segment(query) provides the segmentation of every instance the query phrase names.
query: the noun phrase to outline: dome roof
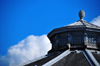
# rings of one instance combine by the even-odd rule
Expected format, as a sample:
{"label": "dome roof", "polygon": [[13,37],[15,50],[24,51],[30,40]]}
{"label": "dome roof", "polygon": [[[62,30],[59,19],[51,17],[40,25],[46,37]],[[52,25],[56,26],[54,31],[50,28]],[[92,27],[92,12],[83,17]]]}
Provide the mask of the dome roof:
{"label": "dome roof", "polygon": [[100,27],[85,21],[84,19],[85,13],[83,10],[80,10],[79,14],[80,20],[77,21],[77,22],[70,24],[69,25],[58,28],[53,29],[48,35],[49,38],[56,33],[58,33],[66,31],[78,31],[82,30],[85,31],[89,31],[100,32]]}

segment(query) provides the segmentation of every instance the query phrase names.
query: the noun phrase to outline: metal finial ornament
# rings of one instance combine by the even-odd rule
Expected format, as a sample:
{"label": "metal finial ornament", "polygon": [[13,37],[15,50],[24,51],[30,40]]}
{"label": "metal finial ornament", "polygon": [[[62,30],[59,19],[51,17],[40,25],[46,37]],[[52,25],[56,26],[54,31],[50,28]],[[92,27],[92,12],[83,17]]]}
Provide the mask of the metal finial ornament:
{"label": "metal finial ornament", "polygon": [[85,15],[85,12],[82,10],[80,10],[79,14],[80,20],[83,20]]}

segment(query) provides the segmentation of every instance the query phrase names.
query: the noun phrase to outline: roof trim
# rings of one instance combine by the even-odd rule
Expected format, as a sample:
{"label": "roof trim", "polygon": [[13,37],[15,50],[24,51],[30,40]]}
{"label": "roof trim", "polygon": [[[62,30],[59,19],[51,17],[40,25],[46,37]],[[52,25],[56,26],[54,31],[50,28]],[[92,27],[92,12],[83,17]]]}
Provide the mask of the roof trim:
{"label": "roof trim", "polygon": [[58,28],[53,30],[47,35],[49,39],[52,35],[53,35],[57,33],[59,33],[69,31],[91,31],[96,32],[100,32],[100,29],[91,28],[85,27],[77,27],[79,28],[70,27],[72,28],[68,27],[70,28],[64,27],[60,28]]}

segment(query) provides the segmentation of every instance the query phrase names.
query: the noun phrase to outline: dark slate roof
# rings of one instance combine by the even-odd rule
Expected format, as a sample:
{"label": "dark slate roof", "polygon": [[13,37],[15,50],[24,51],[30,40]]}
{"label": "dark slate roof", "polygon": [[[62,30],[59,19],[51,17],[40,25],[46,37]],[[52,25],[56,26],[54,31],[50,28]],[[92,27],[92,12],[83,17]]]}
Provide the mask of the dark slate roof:
{"label": "dark slate roof", "polygon": [[98,62],[100,65],[100,54],[94,52],[92,53],[95,58]]}
{"label": "dark slate roof", "polygon": [[84,49],[86,50],[67,50],[63,52],[59,55],[60,54],[55,54],[47,57],[39,60],[35,62],[30,63],[23,66],[36,66],[34,65],[39,66],[43,66],[41,65],[46,66],[100,66],[100,56],[100,51],[98,51],[99,52],[98,54],[97,51],[96,50],[90,50]]}
{"label": "dark slate roof", "polygon": [[51,66],[90,66],[90,65],[85,57],[82,52],[78,53],[74,52],[71,52],[70,54],[63,58],[61,60]]}
{"label": "dark slate roof", "polygon": [[53,55],[52,55],[42,59],[35,62],[30,63],[25,65],[26,66],[36,66],[34,65],[40,66],[51,60],[60,54],[55,54]]}

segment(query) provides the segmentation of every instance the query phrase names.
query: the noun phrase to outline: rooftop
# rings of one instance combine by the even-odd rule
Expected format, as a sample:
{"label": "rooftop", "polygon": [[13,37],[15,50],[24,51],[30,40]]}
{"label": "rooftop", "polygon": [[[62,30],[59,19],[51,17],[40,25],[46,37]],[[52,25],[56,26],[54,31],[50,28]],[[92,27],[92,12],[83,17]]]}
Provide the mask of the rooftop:
{"label": "rooftop", "polygon": [[86,20],[80,20],[76,22],[68,25],[63,27],[75,27],[73,28],[81,27],[79,28],[83,27],[90,28],[100,29],[100,27],[90,23],[85,21]]}
{"label": "rooftop", "polygon": [[[53,29],[48,35],[49,38],[56,33],[67,31],[74,31],[75,30],[76,32],[76,28],[78,30],[88,30],[89,29],[91,31],[100,32],[100,26],[95,25],[88,22],[84,20],[85,14],[85,13],[82,9],[79,13],[80,20],[79,20],[76,22],[65,26]],[[74,30],[74,28],[75,28],[75,29]]]}
{"label": "rooftop", "polygon": [[44,55],[47,57],[38,58],[38,60],[27,64],[24,66],[100,66],[100,40],[99,42],[100,38],[100,27],[93,24],[89,23],[84,20],[85,13],[82,9],[79,13],[80,20],[76,22],[66,26],[54,29],[48,34],[48,36],[52,45],[52,49],[50,51],[49,50],[47,55]]}

